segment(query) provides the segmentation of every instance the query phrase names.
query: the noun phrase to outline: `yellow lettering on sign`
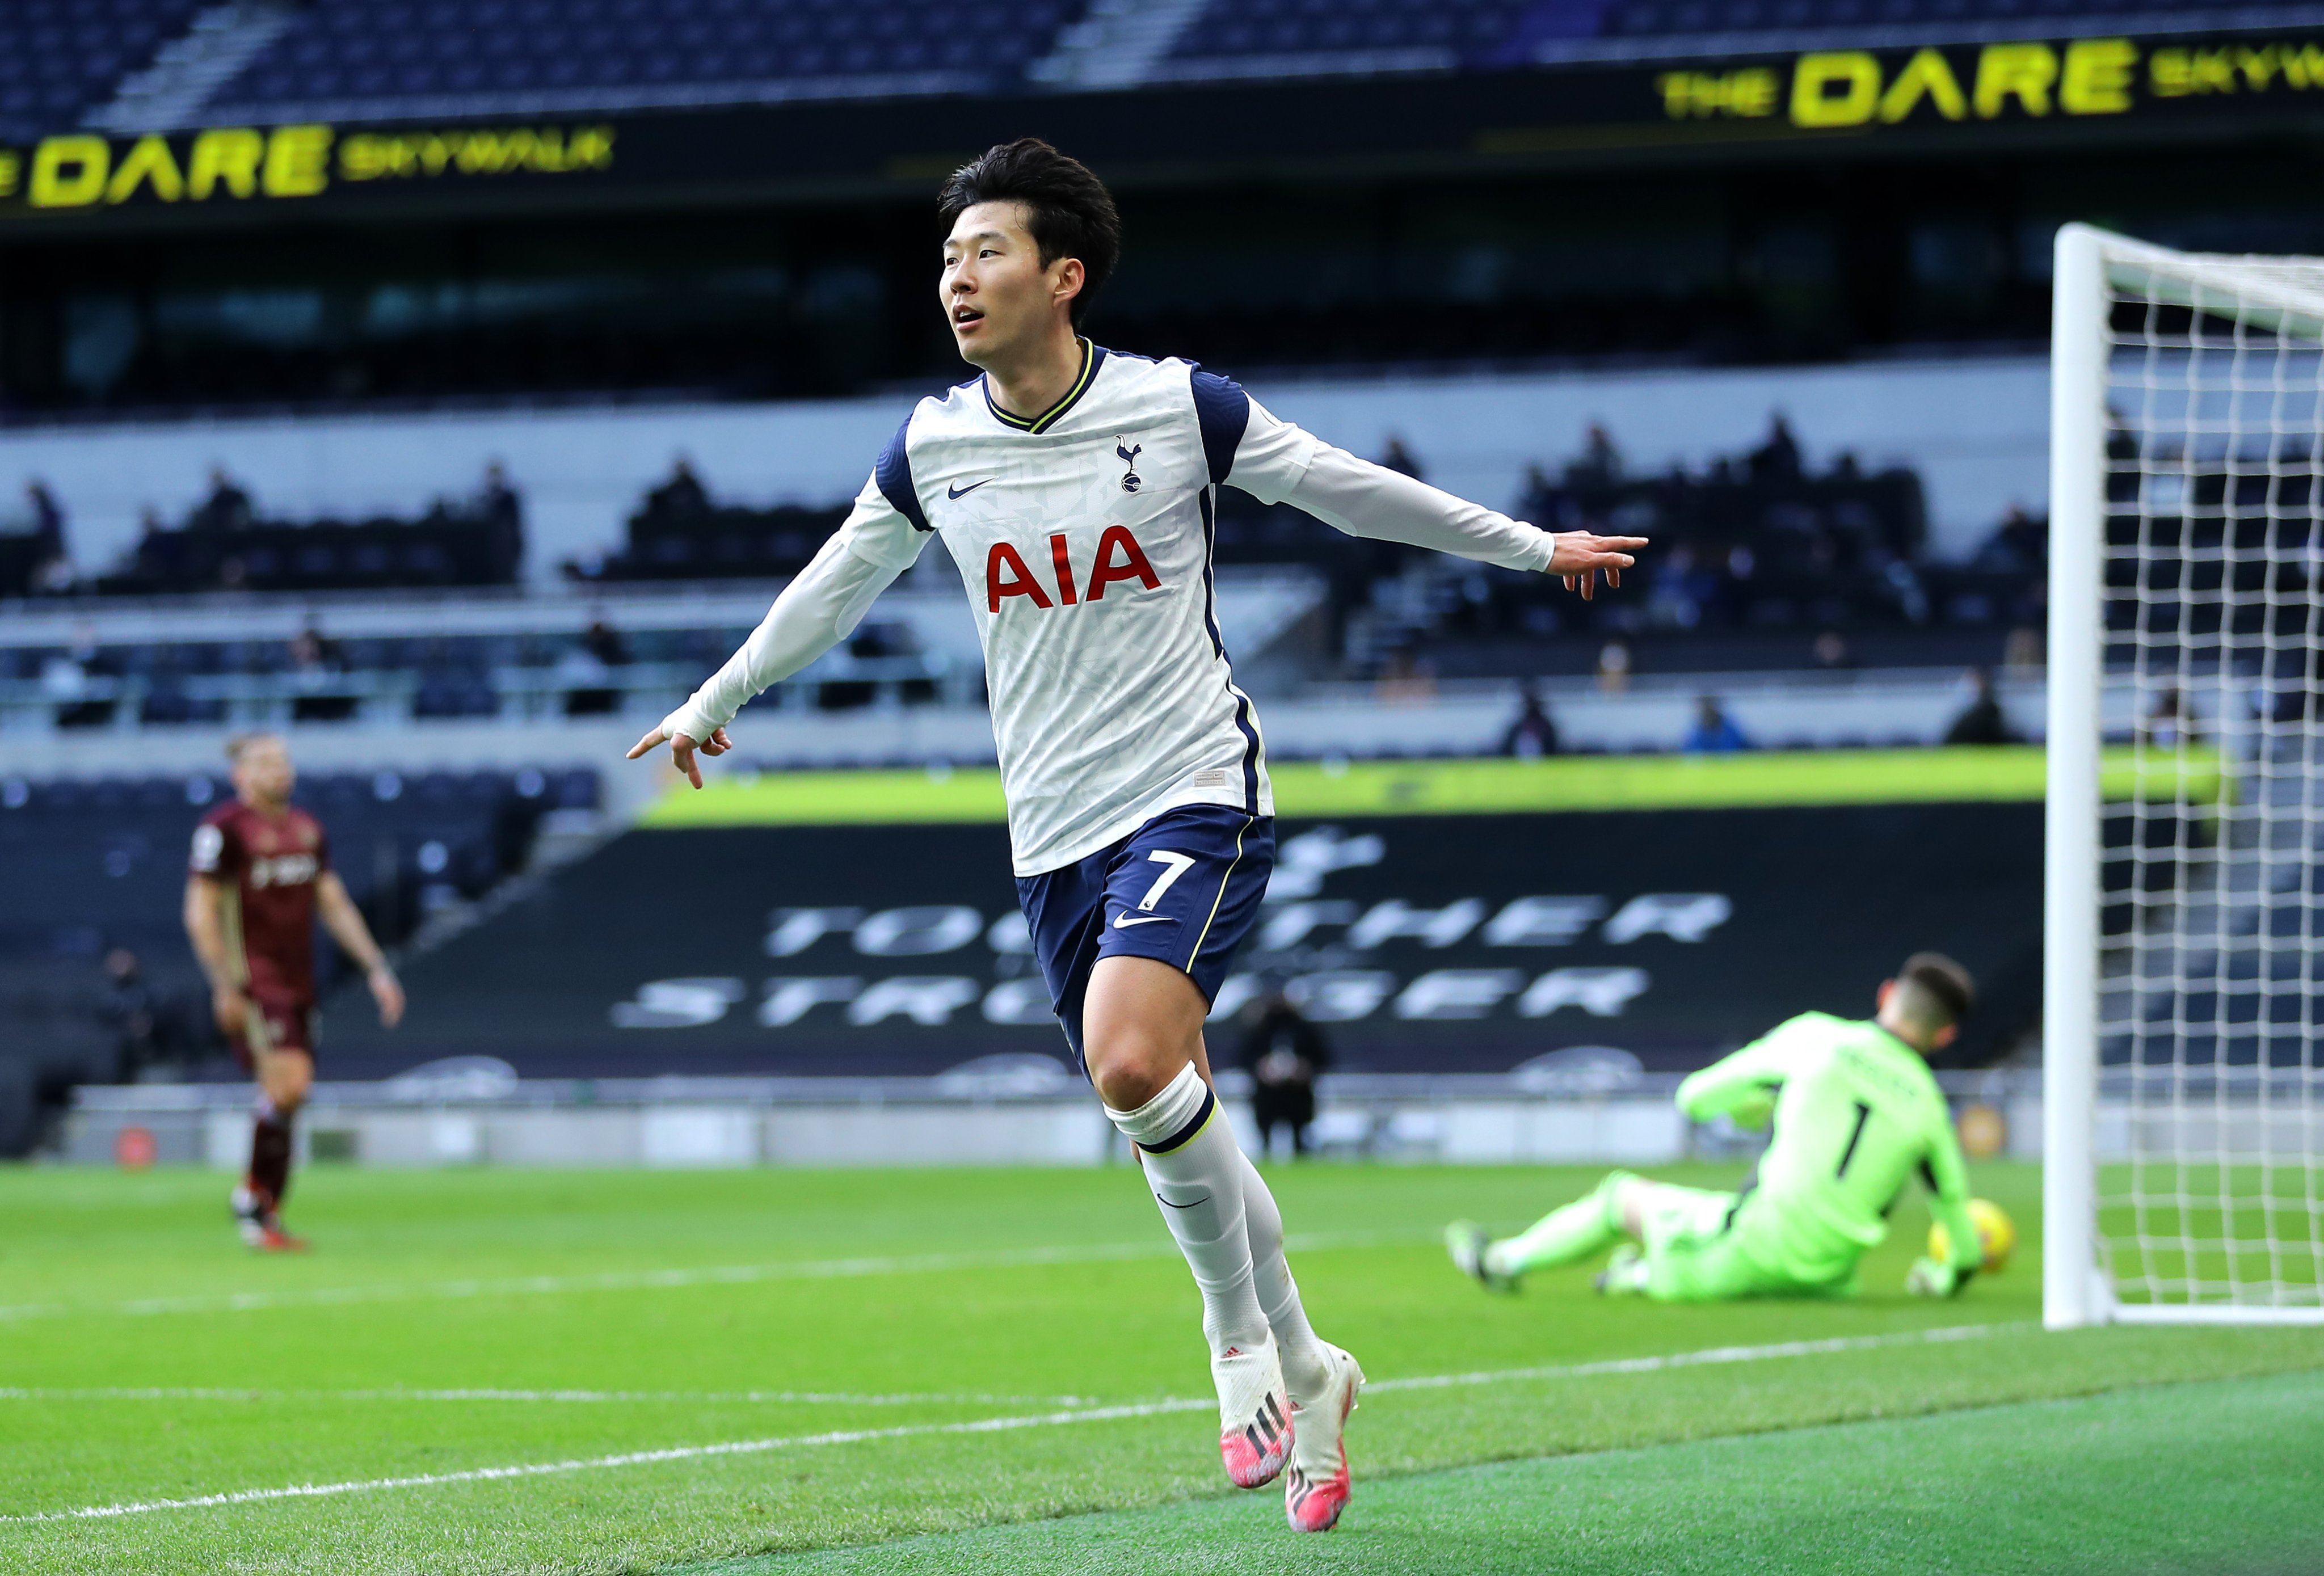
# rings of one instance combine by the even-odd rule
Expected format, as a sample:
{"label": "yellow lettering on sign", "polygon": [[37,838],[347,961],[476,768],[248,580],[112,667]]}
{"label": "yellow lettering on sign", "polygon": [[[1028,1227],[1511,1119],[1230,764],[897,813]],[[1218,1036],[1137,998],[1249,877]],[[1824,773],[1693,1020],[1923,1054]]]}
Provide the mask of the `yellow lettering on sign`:
{"label": "yellow lettering on sign", "polygon": [[206,200],[222,180],[232,197],[249,198],[257,190],[258,168],[265,149],[265,139],[258,131],[248,128],[215,128],[201,132],[195,140],[189,157],[188,192],[194,200]]}
{"label": "yellow lettering on sign", "polygon": [[334,136],[333,129],[326,124],[277,126],[268,139],[262,184],[266,196],[276,198],[313,196],[323,192],[328,186],[328,155]]}
{"label": "yellow lettering on sign", "polygon": [[2188,53],[2183,49],[2165,49],[2155,51],[2150,60],[2150,88],[2154,96],[2167,97],[2186,96],[2193,91]]}
{"label": "yellow lettering on sign", "polygon": [[1674,119],[1726,116],[1754,118],[1770,115],[1776,101],[1777,82],[1775,71],[1763,68],[1748,68],[1729,73],[1668,72],[1655,78],[1655,88],[1663,95],[1666,115]]}
{"label": "yellow lettering on sign", "polygon": [[2051,113],[2050,89],[2058,76],[2058,60],[2054,51],[2046,42],[1989,44],[1980,51],[1974,92],[1976,112],[1980,118],[1994,119],[2001,114],[2006,101],[2015,97],[2028,115],[2043,116]]}
{"label": "yellow lettering on sign", "polygon": [[1873,55],[1861,51],[1830,51],[1803,54],[1794,66],[1790,110],[1793,124],[1812,128],[1860,125],[1872,118],[1878,103],[1881,77],[1879,64]]}
{"label": "yellow lettering on sign", "polygon": [[1969,105],[1944,56],[1932,47],[1917,51],[1880,99],[1879,118],[1887,124],[1904,121],[1925,97],[1946,119],[1960,120],[1966,116]]}
{"label": "yellow lettering on sign", "polygon": [[609,169],[613,166],[615,130],[611,125],[579,130],[575,133],[568,149],[569,167],[575,169]]}
{"label": "yellow lettering on sign", "polygon": [[177,202],[184,193],[184,182],[168,143],[160,135],[149,134],[136,142],[114,172],[105,194],[107,204],[119,204],[127,200],[142,184],[150,183],[154,196],[164,202]]}
{"label": "yellow lettering on sign", "polygon": [[2199,93],[2216,92],[2232,94],[2238,91],[2233,64],[2226,49],[2192,51],[2190,59],[2190,68],[2195,91]]}
{"label": "yellow lettering on sign", "polygon": [[20,159],[14,151],[0,151],[0,197],[14,196],[17,189],[22,171]]}
{"label": "yellow lettering on sign", "polygon": [[2278,58],[2279,65],[2287,83],[2295,88],[2324,88],[2324,51],[2312,42],[2303,44],[2296,55],[2289,45],[2280,48]]}
{"label": "yellow lettering on sign", "polygon": [[2070,43],[2067,49],[2058,102],[2068,115],[2125,114],[2133,107],[2132,87],[2138,52],[2135,45],[2124,39],[2086,39]]}
{"label": "yellow lettering on sign", "polygon": [[34,151],[28,201],[34,207],[59,207],[88,206],[102,197],[110,165],[110,146],[103,137],[90,135],[67,135],[42,139]]}
{"label": "yellow lettering on sign", "polygon": [[2277,52],[2274,46],[2269,45],[2257,50],[2239,48],[2235,51],[2235,63],[2253,91],[2265,91],[2277,68]]}

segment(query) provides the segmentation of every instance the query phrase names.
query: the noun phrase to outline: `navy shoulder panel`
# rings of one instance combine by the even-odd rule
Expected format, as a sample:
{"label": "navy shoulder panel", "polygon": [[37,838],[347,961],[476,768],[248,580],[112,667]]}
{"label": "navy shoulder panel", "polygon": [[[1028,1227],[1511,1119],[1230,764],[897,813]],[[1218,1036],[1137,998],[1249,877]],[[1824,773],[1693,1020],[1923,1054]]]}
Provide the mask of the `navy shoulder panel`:
{"label": "navy shoulder panel", "polygon": [[911,475],[907,443],[911,419],[908,416],[881,452],[876,463],[874,475],[880,492],[916,530],[926,533],[933,530],[918,501]]}
{"label": "navy shoulder panel", "polygon": [[1242,388],[1229,378],[1201,371],[1198,366],[1190,373],[1190,384],[1211,484],[1222,484],[1231,469],[1238,447],[1250,422],[1250,398]]}

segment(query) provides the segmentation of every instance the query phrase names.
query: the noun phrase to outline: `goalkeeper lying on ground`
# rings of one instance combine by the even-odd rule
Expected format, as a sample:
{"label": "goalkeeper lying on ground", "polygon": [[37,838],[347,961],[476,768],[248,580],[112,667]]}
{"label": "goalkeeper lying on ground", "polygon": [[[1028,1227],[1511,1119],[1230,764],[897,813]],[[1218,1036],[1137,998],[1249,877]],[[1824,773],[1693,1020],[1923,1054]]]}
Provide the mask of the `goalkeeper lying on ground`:
{"label": "goalkeeper lying on ground", "polygon": [[1853,1295],[1858,1261],[1886,1235],[1886,1216],[1915,1173],[1929,1191],[1932,1214],[1945,1229],[1949,1261],[1922,1258],[1907,1276],[1907,1290],[1932,1296],[1957,1294],[1978,1268],[1979,1236],[1970,1220],[1965,1162],[1926,1057],[1951,1042],[1975,996],[1969,974],[1950,958],[1923,952],[1878,989],[1877,1016],[1869,1023],[1804,1013],[1681,1083],[1676,1101],[1693,1121],[1726,1115],[1746,1129],[1775,1124],[1770,1145],[1739,1193],[1721,1193],[1655,1183],[1623,1171],[1611,1172],[1593,1193],[1551,1213],[1522,1234],[1498,1241],[1466,1221],[1446,1231],[1454,1264],[1489,1288],[1511,1291],[1528,1270],[1577,1262],[1627,1237],[1598,1282],[1600,1291],[1671,1301],[1712,1301],[1759,1295]]}

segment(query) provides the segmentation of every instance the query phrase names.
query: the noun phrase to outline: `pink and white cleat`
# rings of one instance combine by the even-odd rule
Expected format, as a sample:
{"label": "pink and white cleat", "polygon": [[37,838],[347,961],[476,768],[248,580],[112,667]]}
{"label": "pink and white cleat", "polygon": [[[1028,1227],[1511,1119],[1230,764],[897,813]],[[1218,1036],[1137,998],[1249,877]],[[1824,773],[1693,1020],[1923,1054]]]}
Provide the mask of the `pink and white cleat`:
{"label": "pink and white cleat", "polygon": [[1239,1487],[1254,1489],[1273,1481],[1282,1471],[1293,1447],[1294,1422],[1276,1344],[1270,1334],[1264,1348],[1246,1352],[1234,1348],[1213,1357],[1212,1365],[1221,1405],[1220,1451],[1228,1477]]}
{"label": "pink and white cleat", "polygon": [[1331,1376],[1323,1394],[1306,1405],[1295,1405],[1293,1418],[1296,1434],[1288,1470],[1285,1474],[1286,1518],[1296,1532],[1325,1532],[1334,1527],[1351,1498],[1351,1482],[1344,1448],[1344,1425],[1366,1378],[1353,1356],[1325,1343]]}

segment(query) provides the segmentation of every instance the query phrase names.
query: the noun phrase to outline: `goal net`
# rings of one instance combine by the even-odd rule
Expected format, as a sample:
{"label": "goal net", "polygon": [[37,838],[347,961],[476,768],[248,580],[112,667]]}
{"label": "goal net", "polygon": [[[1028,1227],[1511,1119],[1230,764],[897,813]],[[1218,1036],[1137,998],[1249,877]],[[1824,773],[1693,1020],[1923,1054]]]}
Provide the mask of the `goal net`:
{"label": "goal net", "polygon": [[2073,225],[2057,237],[2052,364],[2044,1074],[2044,1318],[2052,1328],[2101,1321],[2324,1322],[2324,999],[2318,952],[2324,930],[2324,259],[2184,254]]}

